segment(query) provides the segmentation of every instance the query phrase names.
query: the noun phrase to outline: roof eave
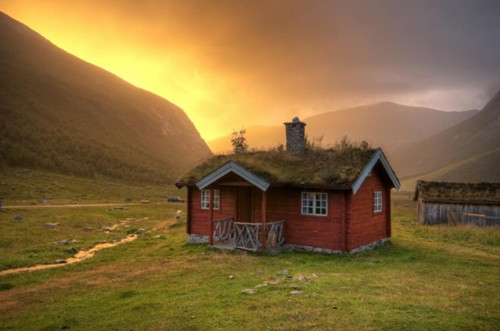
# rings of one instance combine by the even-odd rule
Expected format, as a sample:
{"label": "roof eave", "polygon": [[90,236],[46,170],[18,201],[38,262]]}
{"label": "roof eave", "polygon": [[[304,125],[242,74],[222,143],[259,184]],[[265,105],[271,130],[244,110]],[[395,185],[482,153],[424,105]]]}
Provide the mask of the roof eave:
{"label": "roof eave", "polygon": [[261,178],[252,173],[233,161],[229,161],[209,174],[205,176],[196,182],[196,186],[201,190],[207,187],[215,182],[229,173],[234,173],[261,190],[265,191],[269,188],[270,184]]}
{"label": "roof eave", "polygon": [[399,189],[401,185],[395,173],[384,154],[379,147],[372,156],[355,181],[352,186],[352,191],[355,195],[365,180],[369,175],[372,170],[379,160],[384,168],[384,169],[389,177],[394,188]]}

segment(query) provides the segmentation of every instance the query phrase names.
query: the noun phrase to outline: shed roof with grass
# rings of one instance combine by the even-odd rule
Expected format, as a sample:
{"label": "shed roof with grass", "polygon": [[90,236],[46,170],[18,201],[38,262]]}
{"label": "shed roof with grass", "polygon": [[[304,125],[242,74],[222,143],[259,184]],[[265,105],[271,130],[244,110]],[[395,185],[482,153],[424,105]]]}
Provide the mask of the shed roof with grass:
{"label": "shed roof with grass", "polygon": [[440,182],[418,180],[413,198],[417,203],[418,220],[424,224],[451,224],[453,225],[463,223],[480,225],[478,226],[495,225],[500,224],[500,183],[462,183]]}
{"label": "shed roof with grass", "polygon": [[342,144],[330,149],[320,149],[307,145],[305,138],[305,124],[296,118],[291,122],[285,123],[287,143],[286,149],[276,148],[272,150],[215,156],[190,171],[177,183],[178,187],[186,186],[188,190],[187,229],[191,242],[207,242],[211,245],[226,246],[252,250],[264,250],[285,244],[291,248],[329,252],[338,252],[362,249],[387,240],[391,236],[390,203],[390,190],[400,186],[398,179],[381,149],[372,149],[366,144]]}

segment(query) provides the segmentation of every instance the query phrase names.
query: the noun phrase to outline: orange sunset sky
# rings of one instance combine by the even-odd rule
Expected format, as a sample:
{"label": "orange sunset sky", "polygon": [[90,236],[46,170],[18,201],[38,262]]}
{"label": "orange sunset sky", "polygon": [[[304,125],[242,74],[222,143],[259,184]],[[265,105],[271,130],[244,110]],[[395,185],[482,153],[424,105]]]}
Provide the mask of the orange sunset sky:
{"label": "orange sunset sky", "polygon": [[64,50],[117,75],[131,83],[161,96],[182,107],[206,140],[217,138],[243,126],[258,125],[279,125],[297,115],[301,118],[336,109],[387,100],[409,105],[427,106],[443,110],[480,109],[491,96],[500,89],[500,1],[388,1],[212,1],[108,0],[104,1],[0,0],[0,10],[36,31]]}

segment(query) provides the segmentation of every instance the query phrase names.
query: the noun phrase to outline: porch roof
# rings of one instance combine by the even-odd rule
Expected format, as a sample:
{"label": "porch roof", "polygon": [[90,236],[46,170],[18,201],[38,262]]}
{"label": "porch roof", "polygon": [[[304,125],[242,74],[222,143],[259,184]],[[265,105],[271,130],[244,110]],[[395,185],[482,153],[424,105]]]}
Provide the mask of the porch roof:
{"label": "porch roof", "polygon": [[234,173],[244,179],[248,182],[257,187],[263,191],[267,190],[270,184],[234,162],[230,161],[225,164],[219,168],[210,173],[196,182],[196,186],[201,190],[207,187],[221,178],[230,173]]}
{"label": "porch roof", "polygon": [[205,188],[227,174],[232,172],[264,191],[271,185],[301,186],[351,189],[355,194],[374,167],[380,164],[392,187],[399,188],[400,184],[395,174],[381,149],[357,148],[346,148],[348,149],[310,150],[299,156],[291,155],[283,151],[269,151],[215,156],[192,170],[177,183],[178,188],[185,185],[195,185],[200,189]]}

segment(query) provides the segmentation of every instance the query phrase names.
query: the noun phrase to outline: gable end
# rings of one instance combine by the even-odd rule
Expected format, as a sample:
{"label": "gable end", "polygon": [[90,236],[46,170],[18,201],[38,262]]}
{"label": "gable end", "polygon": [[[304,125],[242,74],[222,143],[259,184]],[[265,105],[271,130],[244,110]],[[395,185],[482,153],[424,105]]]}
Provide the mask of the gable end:
{"label": "gable end", "polygon": [[234,173],[260,189],[260,190],[265,191],[269,188],[270,184],[239,165],[232,161],[225,164],[217,169],[211,173],[200,179],[196,184],[197,188],[201,190],[207,187],[229,173]]}
{"label": "gable end", "polygon": [[379,160],[380,161],[386,173],[390,179],[392,184],[396,189],[400,189],[400,183],[397,177],[385,156],[380,148],[376,150],[376,151],[363,169],[358,177],[352,186],[353,195],[354,193],[355,195],[365,180],[370,174],[370,173]]}

